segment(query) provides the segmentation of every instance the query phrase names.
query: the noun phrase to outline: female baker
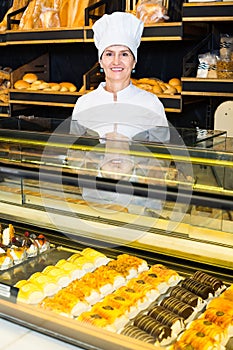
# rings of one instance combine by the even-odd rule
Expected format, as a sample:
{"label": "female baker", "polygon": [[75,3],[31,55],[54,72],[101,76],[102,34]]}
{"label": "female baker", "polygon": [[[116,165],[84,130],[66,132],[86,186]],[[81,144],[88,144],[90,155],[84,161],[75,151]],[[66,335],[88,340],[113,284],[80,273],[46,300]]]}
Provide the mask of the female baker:
{"label": "female baker", "polygon": [[[95,131],[101,137],[105,137],[107,132],[113,132],[113,128],[117,123],[120,132],[131,138],[135,136],[138,132],[148,130],[148,126],[150,131],[142,135],[148,141],[158,141],[165,142],[169,140],[168,123],[165,115],[164,108],[157,96],[133,85],[131,81],[131,72],[135,67],[137,60],[137,49],[139,46],[143,29],[143,22],[133,15],[128,13],[116,12],[110,15],[105,14],[93,24],[94,38],[94,42],[98,50],[99,63],[105,74],[105,82],[100,83],[97,89],[83,96],[78,99],[73,112],[70,133],[77,135],[82,135],[88,132],[89,128]],[[96,113],[80,113],[87,110],[92,111]],[[124,104],[117,108],[115,104]],[[114,114],[114,108],[118,109]],[[161,130],[153,127],[161,127]],[[132,125],[136,128],[131,129]],[[117,113],[120,109],[121,113]]]}
{"label": "female baker", "polygon": [[[97,89],[79,98],[75,106],[72,116],[70,133],[79,136],[89,135],[96,136],[105,142],[106,149],[123,149],[122,155],[117,152],[105,152],[105,156],[100,160],[98,175],[103,176],[105,170],[109,171],[114,179],[126,178],[122,174],[129,174],[129,179],[135,181],[136,176],[135,169],[135,160],[130,156],[129,145],[131,140],[169,142],[169,129],[163,106],[157,96],[133,85],[131,81],[131,73],[137,63],[137,50],[139,46],[143,29],[143,22],[130,13],[116,12],[110,15],[105,14],[93,24],[94,42],[97,48],[100,66],[105,74],[105,82],[100,83]],[[122,194],[118,195],[86,188],[82,190],[84,199],[101,203],[116,202],[125,206],[129,204],[129,196]],[[158,201],[151,199],[148,206],[157,207]],[[85,154],[86,159],[91,158],[93,154]],[[137,204],[134,197],[132,202]]]}

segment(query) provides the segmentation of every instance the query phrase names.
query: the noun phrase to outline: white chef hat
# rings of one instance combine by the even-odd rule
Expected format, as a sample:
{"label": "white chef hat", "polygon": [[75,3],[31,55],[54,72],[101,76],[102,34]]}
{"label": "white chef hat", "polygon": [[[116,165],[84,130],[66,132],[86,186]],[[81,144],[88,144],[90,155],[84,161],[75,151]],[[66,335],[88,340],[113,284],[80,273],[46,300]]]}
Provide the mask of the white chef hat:
{"label": "white chef hat", "polygon": [[137,48],[139,47],[142,34],[144,26],[144,23],[135,16],[129,13],[119,12],[115,12],[109,15],[105,14],[98,20],[94,24],[92,28],[94,32],[94,42],[98,50],[98,55],[100,60],[103,51],[108,47],[114,45],[120,45],[127,46],[132,52],[134,56],[135,60],[137,60]]}

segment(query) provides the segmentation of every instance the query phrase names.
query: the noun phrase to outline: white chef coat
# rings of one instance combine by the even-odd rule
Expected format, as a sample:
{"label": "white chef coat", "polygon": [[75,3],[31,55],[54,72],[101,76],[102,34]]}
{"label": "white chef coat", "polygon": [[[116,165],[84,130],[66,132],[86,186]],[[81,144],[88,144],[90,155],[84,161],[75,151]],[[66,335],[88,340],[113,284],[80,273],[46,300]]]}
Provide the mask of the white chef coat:
{"label": "white chef coat", "polygon": [[[142,141],[147,141],[168,142],[170,134],[166,117],[163,105],[156,95],[141,89],[135,86],[131,83],[128,87],[118,92],[116,102],[113,94],[105,90],[105,82],[99,84],[97,89],[79,98],[76,103],[72,116],[70,133],[78,136],[89,135],[99,137],[104,139],[106,133],[113,132],[114,126],[117,126],[117,132],[126,136],[131,140],[134,139]],[[92,189],[83,188],[83,198],[88,201],[93,202],[100,202],[106,204],[121,204],[128,207],[130,204],[135,205],[140,205],[147,208],[161,209],[161,202],[154,199],[138,197],[126,194],[114,193]],[[136,178],[134,171],[130,180],[135,182]]]}
{"label": "white chef coat", "polygon": [[[106,83],[104,82],[99,85],[97,89],[83,96],[78,99],[72,114],[70,133],[79,136],[84,135],[89,130],[96,132],[99,137],[104,137],[105,133],[113,131],[113,125],[118,124],[118,132],[123,134],[131,139],[136,135],[140,134],[140,140],[165,142],[169,140],[169,133],[168,124],[163,105],[156,95],[141,89],[132,84],[117,93],[117,101],[114,101],[113,93],[109,92],[104,89]],[[140,132],[148,131],[142,135]]]}

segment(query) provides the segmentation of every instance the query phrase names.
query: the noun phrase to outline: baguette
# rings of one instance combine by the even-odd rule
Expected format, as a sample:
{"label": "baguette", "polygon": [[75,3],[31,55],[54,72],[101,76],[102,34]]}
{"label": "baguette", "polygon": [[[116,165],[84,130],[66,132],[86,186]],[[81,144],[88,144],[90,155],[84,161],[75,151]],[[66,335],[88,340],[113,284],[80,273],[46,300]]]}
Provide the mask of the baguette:
{"label": "baguette", "polygon": [[[29,1],[30,0],[14,0],[13,3],[13,4],[10,8],[6,13],[2,21],[1,23],[0,21],[0,31],[3,31],[7,29],[7,18],[8,14],[9,14],[15,11],[28,5]],[[19,15],[14,16],[14,19],[20,20],[22,16],[22,13],[18,14]],[[13,28],[14,29],[15,29],[14,25]]]}

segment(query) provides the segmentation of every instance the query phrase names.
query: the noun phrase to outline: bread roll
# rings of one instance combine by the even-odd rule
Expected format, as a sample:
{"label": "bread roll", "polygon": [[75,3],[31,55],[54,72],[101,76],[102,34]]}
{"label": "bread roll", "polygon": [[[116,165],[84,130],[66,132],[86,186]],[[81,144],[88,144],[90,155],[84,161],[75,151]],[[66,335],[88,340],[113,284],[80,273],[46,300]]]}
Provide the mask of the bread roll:
{"label": "bread roll", "polygon": [[27,73],[23,76],[23,80],[29,83],[34,83],[38,78],[36,74],[32,73]]}
{"label": "bread roll", "polygon": [[139,83],[137,86],[140,88],[145,90],[148,91],[152,92],[153,90],[153,86],[147,83]]}
{"label": "bread roll", "polygon": [[77,87],[73,84],[69,82],[63,82],[61,83],[60,84],[61,88],[65,87],[66,88],[69,90],[67,91],[74,92],[77,90]]}
{"label": "bread roll", "polygon": [[14,87],[16,89],[26,89],[30,87],[30,84],[27,82],[23,80],[19,80],[15,82]]}
{"label": "bread roll", "polygon": [[155,84],[157,85],[153,85],[153,93],[158,94],[164,93],[163,92],[163,90],[159,84]]}
{"label": "bread roll", "polygon": [[181,80],[177,78],[174,78],[170,79],[168,83],[170,83],[168,84],[174,86],[181,85]]}
{"label": "bread roll", "polygon": [[49,88],[49,83],[45,82],[41,82],[43,83],[37,85],[38,89],[41,90],[46,89],[44,88]]}
{"label": "bread roll", "polygon": [[182,91],[182,86],[180,85],[176,85],[175,87],[178,93],[181,93]]}
{"label": "bread roll", "polygon": [[49,89],[50,87],[52,91],[59,91],[60,89],[60,84],[51,82],[49,82]]}
{"label": "bread roll", "polygon": [[169,88],[168,88],[164,91],[162,92],[165,94],[171,94],[172,95],[177,93],[177,91],[175,87],[170,86]]}

